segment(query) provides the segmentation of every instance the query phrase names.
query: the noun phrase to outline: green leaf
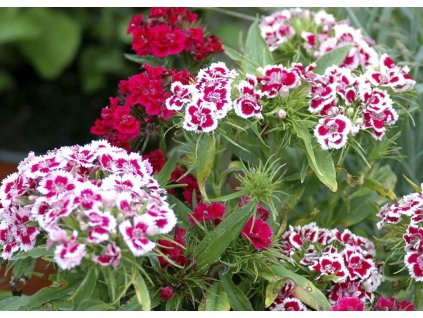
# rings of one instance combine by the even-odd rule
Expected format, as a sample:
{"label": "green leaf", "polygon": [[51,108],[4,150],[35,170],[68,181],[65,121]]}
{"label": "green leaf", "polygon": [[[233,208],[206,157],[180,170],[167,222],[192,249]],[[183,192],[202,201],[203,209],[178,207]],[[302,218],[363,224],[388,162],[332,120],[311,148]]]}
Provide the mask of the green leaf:
{"label": "green leaf", "polygon": [[230,304],[232,309],[236,311],[252,311],[254,310],[249,300],[238,286],[233,283],[232,279],[232,275],[219,273],[219,276],[224,289],[228,295]]}
{"label": "green leaf", "polygon": [[146,284],[143,278],[139,273],[135,273],[133,279],[133,285],[135,289],[136,295],[138,302],[142,307],[143,311],[150,311],[151,309],[151,302],[148,289]]}
{"label": "green leaf", "polygon": [[28,18],[24,11],[20,8],[2,8],[0,11],[0,44],[8,43],[12,42],[16,42],[37,37],[40,33],[40,28],[38,25]]}
{"label": "green leaf", "polygon": [[231,307],[228,295],[223,289],[222,284],[218,282],[212,285],[207,289],[204,300],[199,306],[199,310],[212,311],[229,311]]}
{"label": "green leaf", "polygon": [[331,191],[336,192],[337,188],[336,172],[332,156],[331,156],[330,152],[322,150],[314,140],[312,143],[312,138],[308,130],[305,126],[294,123],[294,128],[299,138],[303,141],[305,148],[307,157],[309,164],[312,169],[316,174],[320,181],[328,187]]}
{"label": "green leaf", "polygon": [[[259,26],[259,18],[257,17],[251,26],[247,34],[246,42],[245,47],[245,54],[247,58],[248,62],[243,62],[243,68],[246,73],[256,74],[256,68],[270,64],[275,64],[274,60],[268,46],[262,36]],[[248,61],[253,61],[255,65],[253,65]]]}
{"label": "green leaf", "polygon": [[9,297],[2,300],[0,300],[0,310],[3,311],[12,311],[23,310],[25,307],[27,300],[28,296],[12,296],[14,297]]}
{"label": "green leaf", "polygon": [[53,256],[53,251],[51,250],[47,250],[46,246],[44,245],[40,245],[26,252],[21,252],[17,254],[14,255],[11,259],[11,260],[15,260],[24,259],[28,257],[36,259],[47,256]]}
{"label": "green leaf", "polygon": [[265,308],[268,308],[274,301],[277,297],[282,287],[282,286],[286,281],[286,279],[278,277],[274,280],[269,282],[268,286],[266,288]]}
{"label": "green leaf", "polygon": [[209,232],[195,248],[193,252],[193,255],[197,265],[200,269],[208,266],[217,261],[231,243],[237,238],[238,238],[248,218],[251,216],[253,205],[250,203],[241,208],[237,208],[222,221],[213,231]]}
{"label": "green leaf", "polygon": [[98,273],[95,267],[91,266],[77,289],[71,298],[72,301],[73,299],[77,310],[82,310],[79,307],[83,300],[89,299],[92,295],[96,286],[97,281],[98,277]]}
{"label": "green leaf", "polygon": [[314,284],[305,278],[287,269],[281,264],[277,264],[266,268],[259,268],[259,275],[266,279],[270,282],[274,282],[280,279],[284,278],[288,278],[292,280],[295,286],[293,290],[293,296],[301,300],[302,302],[316,310],[330,310],[331,306],[324,294],[320,290],[314,286]]}
{"label": "green leaf", "polygon": [[347,45],[332,50],[325,54],[320,57],[316,62],[316,66],[313,71],[318,74],[322,75],[325,71],[328,68],[332,66],[337,66],[341,64],[345,59],[349,51],[350,51],[352,47],[351,45]]}
{"label": "green leaf", "polygon": [[364,181],[363,185],[369,188],[378,192],[378,194],[385,198],[387,198],[391,200],[391,201],[395,201],[397,199],[395,193],[390,189],[385,187],[383,184],[376,180],[372,179],[368,177],[364,177]]}
{"label": "green leaf", "polygon": [[115,307],[102,301],[102,300],[95,298],[90,299],[82,300],[81,303],[77,304],[78,305],[76,310],[91,311],[110,311],[115,310]]}
{"label": "green leaf", "polygon": [[210,174],[212,170],[215,156],[216,154],[216,143],[213,135],[203,134],[199,140],[198,148],[196,154],[197,155],[196,160],[197,166],[196,171],[196,175],[199,188],[202,196],[207,200],[207,194],[205,188],[206,179]]}
{"label": "green leaf", "polygon": [[192,211],[189,207],[173,195],[168,195],[168,201],[171,206],[173,206],[173,209],[179,221],[182,221],[188,228],[192,227],[188,220],[188,215],[193,212]]}
{"label": "green leaf", "polygon": [[166,162],[159,173],[154,176],[160,185],[165,186],[169,181],[171,177],[172,172],[174,171],[177,163],[177,153],[175,152]]}
{"label": "green leaf", "polygon": [[134,54],[124,54],[125,58],[130,61],[139,64],[148,64],[152,66],[164,66],[166,63],[163,59],[157,58],[153,56],[142,56]]}
{"label": "green leaf", "polygon": [[57,9],[41,8],[32,8],[26,11],[29,20],[40,28],[40,34],[36,37],[20,41],[19,47],[24,56],[28,59],[39,74],[46,79],[53,79],[60,75],[63,70],[73,61],[79,47],[81,40],[81,31],[77,22],[71,17]]}

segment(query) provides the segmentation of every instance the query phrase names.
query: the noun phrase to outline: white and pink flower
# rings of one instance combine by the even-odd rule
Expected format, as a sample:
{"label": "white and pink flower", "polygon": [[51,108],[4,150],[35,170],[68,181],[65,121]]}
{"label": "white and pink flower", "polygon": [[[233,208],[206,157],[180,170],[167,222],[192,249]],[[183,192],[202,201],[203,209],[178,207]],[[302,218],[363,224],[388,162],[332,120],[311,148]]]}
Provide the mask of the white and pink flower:
{"label": "white and pink flower", "polygon": [[346,142],[347,144],[348,135],[351,129],[351,121],[346,116],[342,115],[338,115],[334,117],[329,117],[320,119],[319,122],[314,131],[314,134],[323,150],[335,149],[339,149],[345,146]]}

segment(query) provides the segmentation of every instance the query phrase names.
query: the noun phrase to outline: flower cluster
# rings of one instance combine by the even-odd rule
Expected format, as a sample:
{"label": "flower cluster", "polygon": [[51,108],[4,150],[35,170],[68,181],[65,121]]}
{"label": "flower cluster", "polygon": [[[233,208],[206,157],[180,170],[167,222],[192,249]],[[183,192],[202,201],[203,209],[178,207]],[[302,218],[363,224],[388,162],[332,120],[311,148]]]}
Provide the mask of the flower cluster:
{"label": "flower cluster", "polygon": [[170,55],[175,55],[184,52],[188,52],[194,56],[195,60],[199,61],[211,54],[217,53],[222,51],[222,43],[215,35],[205,36],[203,28],[198,27],[198,16],[186,8],[151,8],[149,16],[138,15],[132,18],[127,30],[128,34],[132,34],[132,47],[136,54],[143,56],[150,54],[159,58],[164,58]]}
{"label": "flower cluster", "polygon": [[[172,69],[166,69],[160,66],[154,67],[144,63],[144,71],[138,74],[132,76],[127,80],[122,80],[119,84],[119,88],[120,98],[110,98],[110,105],[102,109],[101,114],[101,119],[97,119],[91,129],[91,133],[105,138],[114,145],[129,149],[129,142],[135,139],[139,136],[142,125],[146,126],[158,119],[167,121],[174,113],[164,106],[166,100],[170,95],[167,89],[167,85],[173,81],[177,81],[181,83],[188,84],[193,77],[187,70],[179,71]],[[137,112],[137,116],[133,115]]]}
{"label": "flower cluster", "polygon": [[[373,41],[369,38],[363,35],[359,29],[356,29],[348,25],[348,21],[336,21],[334,17],[324,11],[320,11],[316,13],[308,10],[296,9],[290,9],[277,12],[269,16],[263,17],[260,24],[261,32],[271,51],[275,51],[282,45],[297,34],[301,37],[305,51],[310,55],[313,60],[316,60],[326,53],[334,49],[348,45],[352,46],[340,67],[346,67],[351,69],[355,69],[361,66],[365,67],[378,65],[378,57],[376,52],[373,47]],[[301,29],[295,30],[297,25],[301,25]],[[316,32],[307,32],[307,30]]]}
{"label": "flower cluster", "polygon": [[407,267],[411,277],[416,281],[423,281],[423,228],[422,224],[423,218],[423,193],[412,193],[401,198],[398,202],[391,204],[387,204],[382,207],[377,216],[381,219],[377,224],[379,229],[388,225],[393,224],[406,223],[406,229],[403,235],[404,249],[404,262]]}
{"label": "flower cluster", "polygon": [[[123,149],[111,146],[107,141],[96,141],[83,146],[63,147],[49,152],[45,155],[36,156],[32,153],[19,165],[18,171],[4,179],[0,188],[0,244],[3,248],[2,258],[10,259],[15,252],[31,250],[37,243],[41,233],[45,233],[47,237],[47,249],[54,248],[54,259],[62,269],[70,269],[79,265],[84,257],[104,266],[118,266],[122,249],[127,247],[136,258],[151,251],[157,246],[153,239],[155,235],[169,233],[176,224],[176,217],[166,200],[166,193],[152,176],[152,168],[149,162],[136,153],[129,154]],[[119,244],[122,238],[126,247]]]}
{"label": "flower cluster", "polygon": [[[372,302],[374,297],[373,293],[382,281],[379,265],[375,264],[375,245],[367,239],[354,234],[347,230],[341,232],[336,229],[330,229],[319,228],[314,222],[304,226],[291,226],[284,234],[281,241],[282,253],[308,270],[308,274],[314,278],[319,283],[325,283],[327,287],[326,295],[331,303],[336,304],[344,297],[354,297],[363,302],[368,301]],[[270,309],[279,310],[284,309],[286,299],[296,298],[292,293],[292,289],[285,285]],[[302,309],[306,308],[300,301],[296,300]]]}
{"label": "flower cluster", "polygon": [[175,81],[171,87],[173,95],[166,100],[166,105],[168,110],[177,111],[182,111],[185,107],[185,117],[183,125],[184,129],[191,131],[202,132],[210,132],[216,129],[218,124],[218,120],[224,118],[232,108],[231,91],[232,80],[237,76],[236,70],[229,70],[223,62],[213,63],[208,68],[200,70],[193,84],[185,85],[179,81]]}
{"label": "flower cluster", "polygon": [[[354,136],[361,130],[368,130],[376,140],[380,140],[385,135],[387,127],[395,124],[398,119],[398,115],[393,106],[393,102],[387,90],[387,86],[394,88],[398,87],[410,89],[415,83],[401,67],[391,66],[395,71],[402,74],[401,84],[397,86],[392,83],[381,85],[376,83],[373,79],[379,72],[373,71],[357,76],[348,69],[334,66],[327,69],[323,75],[312,74],[312,78],[307,79],[310,83],[310,97],[309,112],[323,116],[316,127],[314,133],[323,149],[338,149],[343,147],[346,143],[349,135]],[[390,58],[383,55],[381,62]],[[385,72],[383,67],[380,72]]]}
{"label": "flower cluster", "polygon": [[[186,171],[181,167],[177,166],[171,174],[171,181],[175,184],[180,184],[185,186],[183,188],[169,189],[169,193],[173,195],[181,195],[184,200],[190,205],[192,206],[193,202],[193,195],[198,203],[200,199],[200,192],[196,178],[191,174],[186,174]],[[165,163],[165,155],[162,150],[158,149],[144,155],[143,158],[148,160],[152,166],[154,173],[160,172],[163,167]]]}
{"label": "flower cluster", "polygon": [[[414,311],[414,304],[406,300],[399,301],[393,297],[387,298],[380,296],[376,302],[371,309],[375,311]],[[335,305],[330,309],[333,311],[365,311],[365,305],[363,301],[356,297],[344,297]]]}

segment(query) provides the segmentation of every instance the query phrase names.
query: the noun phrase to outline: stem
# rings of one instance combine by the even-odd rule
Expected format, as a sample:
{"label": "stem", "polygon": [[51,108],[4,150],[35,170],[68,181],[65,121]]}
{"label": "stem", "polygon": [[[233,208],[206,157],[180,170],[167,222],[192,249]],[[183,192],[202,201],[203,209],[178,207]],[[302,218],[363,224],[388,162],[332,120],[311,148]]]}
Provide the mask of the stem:
{"label": "stem", "polygon": [[255,21],[255,17],[241,13],[225,9],[221,8],[214,7],[210,7],[208,8],[204,8],[204,9],[218,12],[235,17],[246,20],[251,21]]}

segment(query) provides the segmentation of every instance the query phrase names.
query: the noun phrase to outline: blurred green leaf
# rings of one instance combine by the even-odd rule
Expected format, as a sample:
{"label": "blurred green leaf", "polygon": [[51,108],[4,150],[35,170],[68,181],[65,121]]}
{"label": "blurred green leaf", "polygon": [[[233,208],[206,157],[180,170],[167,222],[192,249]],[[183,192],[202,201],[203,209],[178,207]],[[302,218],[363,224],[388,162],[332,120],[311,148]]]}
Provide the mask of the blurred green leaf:
{"label": "blurred green leaf", "polygon": [[151,302],[149,294],[149,291],[145,282],[143,278],[140,273],[135,273],[134,277],[133,278],[133,285],[135,289],[136,295],[138,302],[142,307],[143,311],[150,311],[151,309]]}
{"label": "blurred green leaf", "polygon": [[18,8],[0,8],[0,44],[11,42],[16,42],[33,38],[35,38],[40,34],[41,30],[40,26],[32,20],[27,17],[25,10]]}
{"label": "blurred green leaf", "polygon": [[201,138],[198,141],[198,145],[196,155],[196,176],[200,192],[207,201],[207,195],[205,187],[206,180],[210,174],[212,170],[215,157],[216,153],[216,142],[214,136],[207,134],[203,134]]}
{"label": "blurred green leaf", "polygon": [[39,36],[32,38],[23,40],[19,42],[19,47],[24,56],[30,61],[38,73],[43,77],[47,79],[51,79],[55,78],[71,63],[75,56],[79,47],[81,39],[79,24],[66,14],[55,9],[41,8],[30,8],[26,13],[29,20],[40,28],[40,32]]}
{"label": "blurred green leaf", "polygon": [[333,66],[337,66],[341,64],[345,59],[347,55],[347,53],[351,50],[352,46],[351,45],[347,45],[334,49],[323,55],[316,61],[316,66],[314,70],[315,73],[320,74],[324,74],[325,70],[330,67]]}
{"label": "blurred green leaf", "polygon": [[243,68],[246,73],[255,74],[258,67],[264,66],[270,64],[274,64],[273,58],[268,46],[262,36],[259,26],[259,20],[258,16],[251,26],[247,34],[246,42],[245,47],[245,54],[248,60],[254,61],[256,65],[251,65],[251,63],[244,63]]}

